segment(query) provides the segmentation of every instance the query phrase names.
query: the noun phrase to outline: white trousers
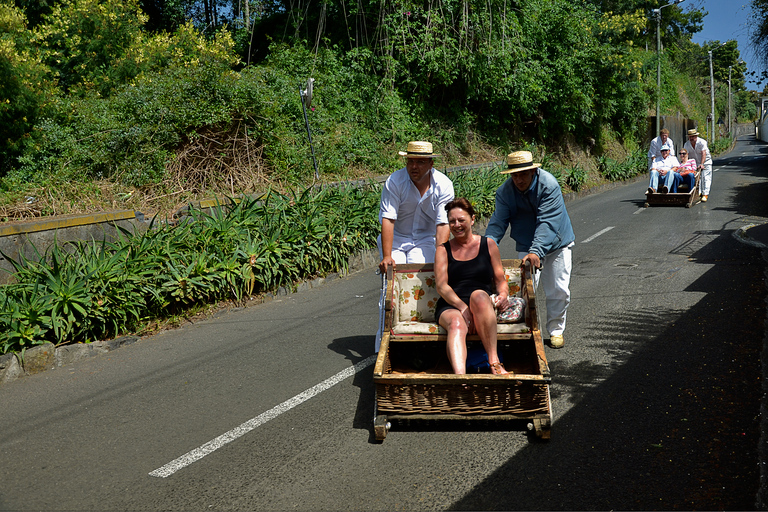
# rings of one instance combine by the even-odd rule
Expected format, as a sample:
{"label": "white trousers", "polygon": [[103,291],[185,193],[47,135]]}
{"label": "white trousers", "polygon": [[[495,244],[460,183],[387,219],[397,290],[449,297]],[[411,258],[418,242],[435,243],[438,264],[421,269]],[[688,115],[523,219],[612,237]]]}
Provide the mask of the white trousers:
{"label": "white trousers", "polygon": [[[572,265],[572,249],[574,242],[567,246],[554,251],[546,255],[541,262],[543,270],[534,272],[534,288],[538,289],[538,283],[540,279],[546,295],[547,317],[546,326],[550,336],[563,334],[566,324],[566,315],[570,300],[570,292],[569,288]],[[522,259],[529,253],[521,252],[517,256]]]}
{"label": "white trousers", "polygon": [[[396,264],[417,263],[433,263],[436,250],[435,243],[433,240],[427,243],[413,247],[410,251],[392,250],[392,257]],[[381,279],[382,287],[379,302],[379,324],[375,340],[375,352],[378,353],[380,348],[381,338],[384,326],[386,290],[387,286],[386,278],[386,274],[382,274]],[[383,258],[381,246],[381,239],[379,236],[378,244],[380,259]]]}
{"label": "white trousers", "polygon": [[712,169],[712,163],[708,164],[704,164],[703,167],[700,178],[700,191],[701,195],[709,195],[712,181],[713,170]]}

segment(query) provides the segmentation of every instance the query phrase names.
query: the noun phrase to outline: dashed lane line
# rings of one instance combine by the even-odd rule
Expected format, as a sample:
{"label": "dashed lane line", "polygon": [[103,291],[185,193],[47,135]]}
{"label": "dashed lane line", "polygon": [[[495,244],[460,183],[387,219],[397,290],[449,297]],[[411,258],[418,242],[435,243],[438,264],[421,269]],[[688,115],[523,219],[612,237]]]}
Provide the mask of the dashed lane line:
{"label": "dashed lane line", "polygon": [[613,229],[614,229],[615,226],[610,226],[589,237],[581,242],[582,243],[588,243],[592,241],[603,234]]}
{"label": "dashed lane line", "polygon": [[331,377],[259,415],[245,422],[239,426],[223,434],[161,467],[148,474],[154,477],[165,478],[201,459],[207,455],[304,402],[361,371],[374,363],[377,355],[373,355],[345,369]]}

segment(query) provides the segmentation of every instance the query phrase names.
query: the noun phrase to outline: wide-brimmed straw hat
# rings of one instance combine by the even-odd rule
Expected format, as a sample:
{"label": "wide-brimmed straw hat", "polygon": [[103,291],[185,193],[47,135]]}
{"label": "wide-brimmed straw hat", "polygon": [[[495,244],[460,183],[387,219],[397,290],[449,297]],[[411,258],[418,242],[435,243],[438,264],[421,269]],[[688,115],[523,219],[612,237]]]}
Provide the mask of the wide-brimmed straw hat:
{"label": "wide-brimmed straw hat", "polygon": [[700,135],[698,131],[695,129],[690,129],[687,131],[687,135],[690,136],[698,136]]}
{"label": "wide-brimmed straw hat", "polygon": [[540,167],[542,163],[534,163],[532,160],[532,153],[528,151],[517,151],[509,154],[507,157],[507,169],[501,171],[501,174],[507,174]]}
{"label": "wide-brimmed straw hat", "polygon": [[433,147],[432,143],[424,141],[410,141],[407,146],[407,150],[398,152],[399,156],[404,156],[408,158],[431,158],[440,157],[440,154],[433,154]]}

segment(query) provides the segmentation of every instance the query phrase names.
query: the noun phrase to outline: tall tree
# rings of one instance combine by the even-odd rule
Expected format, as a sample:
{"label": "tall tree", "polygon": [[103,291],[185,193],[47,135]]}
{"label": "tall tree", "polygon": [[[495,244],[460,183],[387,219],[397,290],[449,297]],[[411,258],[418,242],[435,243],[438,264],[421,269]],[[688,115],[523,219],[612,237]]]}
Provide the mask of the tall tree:
{"label": "tall tree", "polygon": [[[752,31],[751,42],[756,54],[762,61],[764,65],[768,66],[768,0],[751,0],[752,14],[751,25]],[[768,71],[763,71],[761,76],[758,81],[768,79]],[[765,89],[768,90],[768,84]]]}

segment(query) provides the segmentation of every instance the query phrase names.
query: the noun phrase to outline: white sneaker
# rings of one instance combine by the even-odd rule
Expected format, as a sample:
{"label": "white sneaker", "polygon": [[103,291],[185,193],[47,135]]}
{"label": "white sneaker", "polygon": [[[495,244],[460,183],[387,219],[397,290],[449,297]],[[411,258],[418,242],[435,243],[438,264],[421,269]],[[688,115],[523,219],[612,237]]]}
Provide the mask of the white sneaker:
{"label": "white sneaker", "polygon": [[564,345],[564,340],[562,335],[551,335],[550,338],[550,346],[553,348],[562,348]]}

